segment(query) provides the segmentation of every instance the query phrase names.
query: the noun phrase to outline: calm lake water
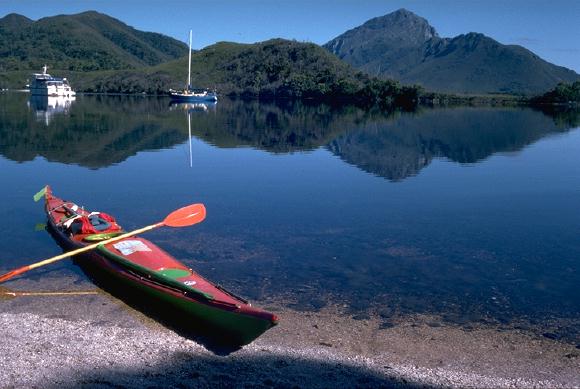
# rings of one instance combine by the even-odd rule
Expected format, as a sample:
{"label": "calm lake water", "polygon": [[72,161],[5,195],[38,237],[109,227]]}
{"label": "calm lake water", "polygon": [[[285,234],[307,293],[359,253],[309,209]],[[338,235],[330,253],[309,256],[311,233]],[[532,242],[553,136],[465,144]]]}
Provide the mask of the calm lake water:
{"label": "calm lake water", "polygon": [[[162,220],[170,211],[187,204],[203,201],[208,211],[207,221],[193,228],[156,230],[147,237],[207,277],[264,306],[274,301],[299,310],[317,310],[327,305],[339,305],[359,319],[377,313],[388,327],[397,317],[418,313],[435,314],[444,322],[464,325],[489,324],[541,329],[550,323],[550,336],[579,343],[580,297],[580,135],[578,114],[551,115],[527,108],[450,108],[391,113],[295,103],[273,104],[222,100],[215,105],[170,106],[169,99],[80,96],[73,102],[30,100],[28,94],[2,93],[0,97],[0,215],[6,223],[0,243],[0,270],[5,270],[60,253],[59,249],[47,232],[34,226],[45,221],[42,206],[32,201],[32,195],[49,183],[56,194],[90,208],[111,213],[129,230]],[[78,284],[90,285],[85,276],[70,260],[26,275],[45,290],[58,289],[44,275],[72,274]]]}

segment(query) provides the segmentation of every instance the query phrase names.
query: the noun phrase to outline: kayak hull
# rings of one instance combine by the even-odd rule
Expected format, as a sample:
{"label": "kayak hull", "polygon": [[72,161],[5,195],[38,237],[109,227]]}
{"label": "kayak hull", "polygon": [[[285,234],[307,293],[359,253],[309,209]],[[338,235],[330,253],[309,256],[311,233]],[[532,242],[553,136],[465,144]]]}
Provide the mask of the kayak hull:
{"label": "kayak hull", "polygon": [[[136,307],[180,333],[187,336],[205,340],[213,344],[233,347],[246,345],[277,324],[278,320],[276,316],[268,312],[252,307],[249,303],[218,286],[210,283],[194,273],[198,282],[207,285],[202,293],[186,286],[181,287],[179,281],[170,280],[139,265],[132,266],[119,254],[115,254],[111,248],[101,245],[98,249],[85,252],[74,257],[75,261],[92,280],[99,286],[132,306]],[[52,202],[47,201],[48,225],[51,234],[62,248],[67,251],[83,247],[85,243],[75,240],[58,222],[58,218],[52,217],[48,210],[54,209],[56,203],[50,192]],[[155,250],[160,250],[160,255],[168,255],[149,242],[144,240]]]}

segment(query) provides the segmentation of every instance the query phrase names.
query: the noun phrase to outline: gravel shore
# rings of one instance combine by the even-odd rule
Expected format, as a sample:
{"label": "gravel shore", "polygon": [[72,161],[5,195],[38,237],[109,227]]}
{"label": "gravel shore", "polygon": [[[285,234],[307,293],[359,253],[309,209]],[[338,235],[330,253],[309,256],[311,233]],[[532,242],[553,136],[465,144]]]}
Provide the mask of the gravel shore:
{"label": "gravel shore", "polygon": [[412,388],[416,387],[517,388],[580,388],[580,351],[572,345],[518,331],[500,331],[490,328],[475,328],[468,331],[460,328],[428,325],[434,318],[415,316],[387,328],[380,328],[378,319],[356,320],[334,308],[327,308],[320,312],[299,312],[272,306],[281,319],[280,324],[249,345],[226,355],[217,355],[191,340],[182,337],[103,292],[94,289],[90,294],[59,296],[44,295],[20,296],[6,296],[0,300],[0,322],[3,340],[0,344],[0,381],[5,388],[120,387],[150,388],[157,387],[279,387],[283,388],[386,387]]}

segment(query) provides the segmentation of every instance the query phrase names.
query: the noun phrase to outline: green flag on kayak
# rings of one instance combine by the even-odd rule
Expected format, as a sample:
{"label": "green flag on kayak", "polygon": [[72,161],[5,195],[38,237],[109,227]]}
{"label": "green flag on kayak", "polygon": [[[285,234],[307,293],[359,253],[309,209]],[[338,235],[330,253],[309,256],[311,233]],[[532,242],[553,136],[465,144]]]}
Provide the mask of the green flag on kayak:
{"label": "green flag on kayak", "polygon": [[42,198],[45,196],[46,192],[46,186],[45,186],[37,193],[33,196],[34,201],[37,202]]}

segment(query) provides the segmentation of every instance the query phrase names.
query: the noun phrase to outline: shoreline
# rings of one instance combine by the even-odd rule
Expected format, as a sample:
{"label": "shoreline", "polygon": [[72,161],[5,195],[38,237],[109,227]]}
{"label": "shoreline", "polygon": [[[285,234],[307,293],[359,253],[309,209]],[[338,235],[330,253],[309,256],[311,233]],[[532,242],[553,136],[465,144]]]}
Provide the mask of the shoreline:
{"label": "shoreline", "polygon": [[[442,92],[429,91],[419,97],[415,104],[414,109],[429,107],[434,108],[441,108],[470,106],[479,107],[525,107],[542,110],[580,110],[580,103],[575,101],[567,102],[542,100],[534,101],[538,96],[531,96],[503,94],[450,94]],[[373,106],[366,103],[347,98],[331,98],[325,97],[321,98],[309,97],[298,98],[294,97],[238,94],[226,93],[222,95],[231,100],[256,101],[266,103],[289,102],[300,102],[306,104],[321,104],[347,106],[356,106],[362,108],[368,108]],[[76,91],[76,96],[129,97],[170,98],[169,92],[165,93],[131,92],[108,92]],[[20,88],[2,88],[0,92],[9,93],[29,93],[29,90]],[[386,110],[409,109],[408,105],[395,105]],[[380,107],[378,103],[374,105]]]}
{"label": "shoreline", "polygon": [[23,296],[0,300],[0,322],[4,340],[0,345],[0,353],[5,356],[0,374],[4,387],[109,387],[113,386],[134,387],[157,385],[167,387],[315,387],[460,387],[479,388],[498,387],[525,388],[529,387],[580,388],[580,351],[572,345],[532,335],[521,330],[502,331],[492,328],[480,327],[469,330],[451,326],[430,326],[433,317],[415,315],[388,328],[381,328],[379,319],[356,320],[336,308],[326,308],[319,312],[299,312],[279,306],[274,307],[281,319],[280,324],[249,345],[228,355],[217,355],[191,340],[182,337],[103,292],[94,289],[96,294],[61,296]]}

